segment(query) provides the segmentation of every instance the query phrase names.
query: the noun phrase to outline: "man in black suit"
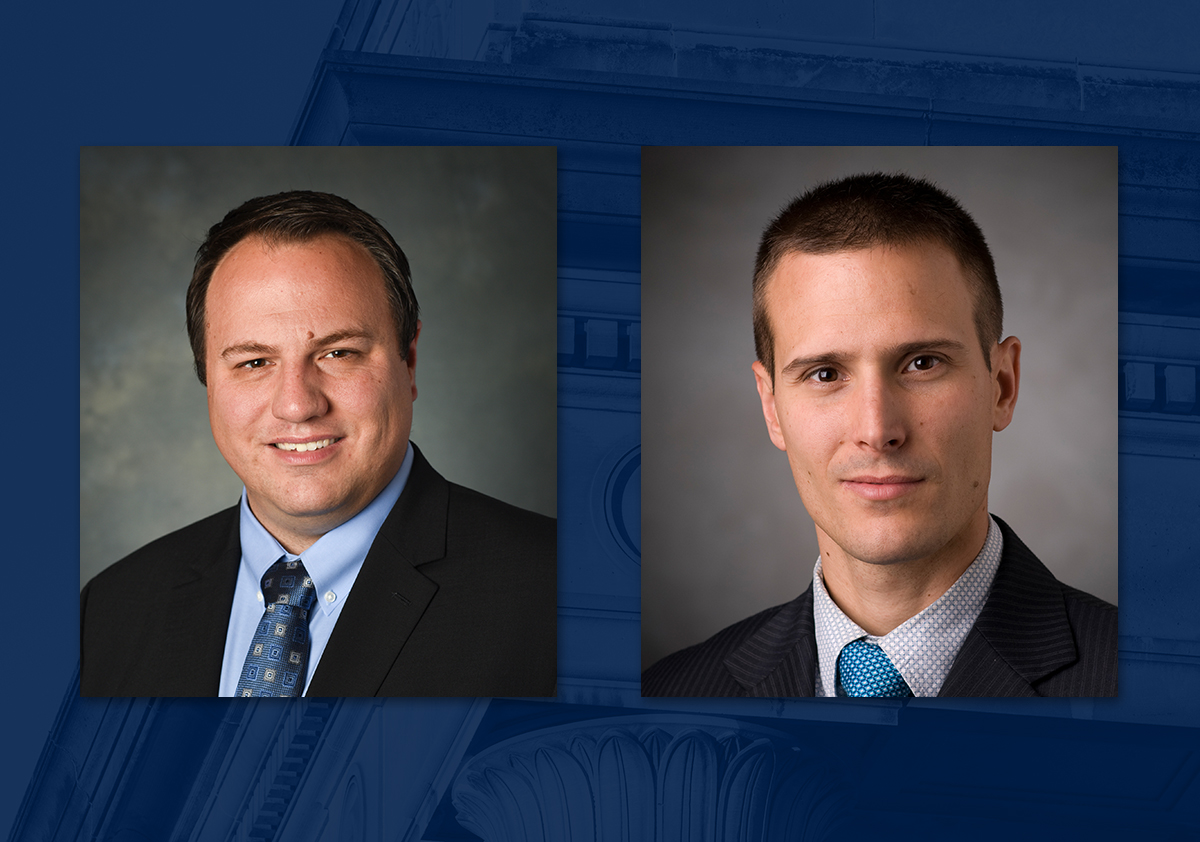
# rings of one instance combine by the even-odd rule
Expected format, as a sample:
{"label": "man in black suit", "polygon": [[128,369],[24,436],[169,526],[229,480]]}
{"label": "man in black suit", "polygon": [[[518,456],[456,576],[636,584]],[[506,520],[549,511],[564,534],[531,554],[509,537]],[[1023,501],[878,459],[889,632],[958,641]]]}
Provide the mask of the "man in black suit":
{"label": "man in black suit", "polygon": [[338,196],[297,191],[249,200],[212,228],[199,250],[187,300],[188,327],[198,376],[207,389],[210,420],[217,447],[245,485],[241,504],[153,542],[97,575],[81,592],[81,692],[85,695],[464,695],[552,695],[555,687],[556,531],[554,521],[446,482],[409,440],[420,324],[406,257],[377,220]]}
{"label": "man in black suit", "polygon": [[992,435],[1010,424],[1019,392],[1020,340],[1002,337],[1002,303],[991,254],[977,225],[956,201],[928,181],[879,173],[842,179],[813,188],[788,206],[763,233],[754,279],[755,378],[770,439],[786,454],[803,503],[815,522],[820,553],[812,587],[794,601],[757,614],[653,665],[642,677],[644,696],[1107,696],[1116,695],[1116,612],[1114,606],[1059,583],[1007,525],[987,512]]}

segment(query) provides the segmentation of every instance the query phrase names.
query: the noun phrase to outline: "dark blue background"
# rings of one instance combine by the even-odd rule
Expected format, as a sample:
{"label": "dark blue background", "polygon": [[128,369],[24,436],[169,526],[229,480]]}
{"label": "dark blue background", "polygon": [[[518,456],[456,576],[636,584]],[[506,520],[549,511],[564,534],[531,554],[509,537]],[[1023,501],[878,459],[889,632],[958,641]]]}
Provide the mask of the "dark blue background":
{"label": "dark blue background", "polygon": [[[13,819],[76,662],[77,474],[78,148],[98,144],[270,144],[287,142],[340,6],[337,2],[276,3],[211,2],[183,7],[149,3],[65,8],[23,6],[11,12],[4,54],[6,137],[4,225],[5,328],[9,336],[8,485],[15,508],[10,516],[4,602],[10,634],[7,659],[5,780],[0,792],[0,827]],[[739,4],[656,4],[651,10],[660,22],[677,16],[734,32],[826,39],[852,31],[857,59],[888,58],[893,43],[929,50],[930,74],[952,54],[1006,57],[1007,65],[979,59],[974,76],[944,79],[944,93],[1003,99],[1016,76],[1040,73],[1041,61],[1075,55],[1083,62],[1186,72],[1182,91],[1149,80],[1137,101],[1113,109],[1138,116],[1149,143],[1165,143],[1174,153],[1137,159],[1136,143],[1121,151],[1123,165],[1169,167],[1173,191],[1140,199],[1148,217],[1176,215],[1170,203],[1194,199],[1197,189],[1196,12],[1184,1],[1143,7],[1111,3],[1101,18],[1084,2],[1009,5],[995,16],[948,14],[946,3],[880,1],[815,15],[814,7],[759,4],[775,11],[738,18]],[[1122,708],[1095,706],[1095,713],[1130,723],[1097,747],[1088,724],[1069,720],[1070,705],[1048,705],[986,726],[1082,749],[1078,762],[1097,771],[1074,788],[1099,795],[1107,770],[1132,765],[1148,779],[1171,778],[1163,764],[1184,763],[1185,779],[1166,785],[1167,801],[1194,795],[1195,761],[1168,750],[1181,732],[1195,735],[1195,696],[1171,697],[1170,687],[1155,687],[1167,700],[1148,703],[1137,693],[1146,666],[1128,669],[1123,659]],[[740,107],[703,107],[707,93],[679,100],[674,112],[626,110],[623,120],[574,125],[579,133],[622,142],[840,143],[899,128],[864,104],[862,114],[816,127],[799,122],[763,137]],[[1151,465],[1122,475],[1122,616],[1167,617],[1182,631],[1175,637],[1194,640],[1197,616],[1191,589],[1129,578],[1123,556],[1144,529],[1194,519],[1196,510],[1190,477],[1159,475]],[[1122,276],[1123,308],[1159,314],[1200,312],[1192,228],[1165,226],[1137,239],[1158,254],[1182,254],[1173,274],[1133,265]],[[910,143],[1055,143],[1055,132],[1020,123],[1028,114],[1013,108],[1013,127],[968,125],[914,132]],[[978,736],[980,715],[911,708],[907,720],[944,759]],[[1053,68],[1043,78],[1046,100],[1076,95],[1072,80]],[[711,703],[689,709],[738,716],[766,715],[762,710]],[[492,119],[497,135],[511,129],[518,118],[499,110]],[[1017,761],[999,757],[995,785],[1001,788]],[[772,54],[743,59],[759,74],[772,68]],[[586,95],[564,84],[559,101],[568,108]],[[652,49],[636,58],[653,74],[660,58]],[[567,247],[589,252],[585,225]],[[1155,552],[1184,551],[1170,537]],[[198,708],[197,721],[214,715],[214,708]],[[622,102],[610,99],[609,113],[622,113]],[[1184,670],[1193,649],[1173,663]],[[568,453],[559,462],[571,482]],[[917,765],[930,775],[928,757]]]}

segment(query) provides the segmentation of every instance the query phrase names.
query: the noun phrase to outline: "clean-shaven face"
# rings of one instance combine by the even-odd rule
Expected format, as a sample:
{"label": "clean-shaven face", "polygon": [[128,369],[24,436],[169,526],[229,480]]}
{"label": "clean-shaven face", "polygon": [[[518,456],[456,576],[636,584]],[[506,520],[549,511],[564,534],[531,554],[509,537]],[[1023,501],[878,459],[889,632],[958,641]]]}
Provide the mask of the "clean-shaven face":
{"label": "clean-shaven face", "polygon": [[1009,425],[1016,399],[1020,344],[1014,337],[992,347],[990,373],[976,334],[972,296],[959,261],[942,245],[928,243],[903,247],[881,247],[822,255],[794,253],[783,258],[767,287],[767,308],[774,335],[775,383],[759,362],[754,366],[768,431],[775,445],[786,452],[799,494],[816,524],[823,556],[836,552],[869,564],[889,564],[978,551],[986,531],[992,433]]}
{"label": "clean-shaven face", "polygon": [[404,457],[410,433],[415,386],[416,338],[403,359],[381,271],[363,247],[340,236],[325,236],[305,243],[268,245],[260,237],[247,238],[230,250],[214,271],[206,298],[206,344],[207,392],[211,426],[218,449],[246,486],[249,504],[256,517],[287,549],[298,552],[363,509],[395,475]]}

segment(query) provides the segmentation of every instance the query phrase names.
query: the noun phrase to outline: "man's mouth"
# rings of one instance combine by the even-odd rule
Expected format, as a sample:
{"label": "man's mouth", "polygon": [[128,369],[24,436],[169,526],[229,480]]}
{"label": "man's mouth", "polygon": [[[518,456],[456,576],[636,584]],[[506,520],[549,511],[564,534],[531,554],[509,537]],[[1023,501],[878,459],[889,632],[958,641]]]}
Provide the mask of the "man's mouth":
{"label": "man's mouth", "polygon": [[920,477],[915,477],[903,475],[872,476],[868,475],[850,478],[842,481],[844,487],[860,497],[872,501],[885,501],[904,496],[918,488],[924,480]]}
{"label": "man's mouth", "polygon": [[919,482],[921,478],[904,475],[873,476],[865,475],[848,478],[846,482],[881,485],[902,484]]}
{"label": "man's mouth", "polygon": [[282,442],[278,442],[274,443],[274,447],[287,451],[305,452],[318,450],[328,446],[339,439],[334,438],[329,438],[320,440],[300,443]]}

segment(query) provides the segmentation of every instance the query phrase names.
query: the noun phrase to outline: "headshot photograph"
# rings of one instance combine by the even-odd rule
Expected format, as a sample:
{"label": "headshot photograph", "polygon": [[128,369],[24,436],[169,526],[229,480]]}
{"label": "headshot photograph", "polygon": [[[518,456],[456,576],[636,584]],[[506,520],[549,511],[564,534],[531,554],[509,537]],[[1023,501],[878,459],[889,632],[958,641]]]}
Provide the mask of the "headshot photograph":
{"label": "headshot photograph", "polygon": [[1117,148],[929,147],[677,148],[644,148],[642,162],[642,695],[748,697],[1109,697],[1117,695],[1117,227]]}
{"label": "headshot photograph", "polygon": [[556,682],[556,152],[552,147],[390,148],[86,148],[80,153],[80,692],[86,696],[554,696]]}

